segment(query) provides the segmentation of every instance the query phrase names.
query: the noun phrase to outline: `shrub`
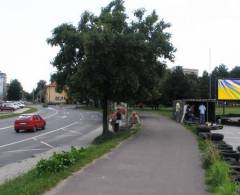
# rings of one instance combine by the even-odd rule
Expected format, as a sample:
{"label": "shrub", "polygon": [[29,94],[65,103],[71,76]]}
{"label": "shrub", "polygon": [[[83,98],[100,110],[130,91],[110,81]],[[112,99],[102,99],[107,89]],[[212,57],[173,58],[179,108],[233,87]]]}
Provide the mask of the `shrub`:
{"label": "shrub", "polygon": [[38,162],[36,167],[37,173],[38,175],[42,175],[48,173],[56,173],[61,171],[69,167],[75,163],[75,162],[80,160],[80,159],[84,154],[85,149],[84,148],[78,149],[71,147],[71,150],[68,152],[63,151],[62,153],[55,153],[47,160],[43,160],[43,159]]}
{"label": "shrub", "polygon": [[42,106],[44,107],[48,107],[48,103],[43,103]]}
{"label": "shrub", "polygon": [[215,161],[210,167],[207,175],[207,179],[208,183],[212,185],[213,186],[217,187],[222,185],[226,182],[229,182],[230,180],[230,176],[229,178],[230,169],[228,164],[222,161]]}
{"label": "shrub", "polygon": [[214,144],[210,141],[206,140],[208,141],[205,141],[205,147],[201,148],[203,149],[203,156],[202,154],[203,160],[203,167],[205,168],[209,168],[215,161],[219,161],[220,160],[220,156],[218,150]]}
{"label": "shrub", "polygon": [[215,194],[218,195],[235,195],[239,189],[239,186],[235,183],[228,181],[227,181],[217,188]]}

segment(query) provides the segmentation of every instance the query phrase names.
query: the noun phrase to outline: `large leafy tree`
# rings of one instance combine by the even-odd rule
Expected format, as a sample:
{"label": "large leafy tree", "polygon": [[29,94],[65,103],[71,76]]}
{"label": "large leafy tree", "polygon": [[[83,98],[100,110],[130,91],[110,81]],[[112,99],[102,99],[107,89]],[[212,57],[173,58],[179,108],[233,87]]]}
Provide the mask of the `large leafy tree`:
{"label": "large leafy tree", "polygon": [[108,133],[108,126],[107,113],[109,101],[128,101],[133,98],[146,98],[156,91],[156,85],[158,85],[161,74],[165,66],[164,59],[173,60],[173,53],[175,50],[170,41],[170,34],[165,30],[171,25],[159,19],[154,10],[150,15],[145,16],[145,12],[142,8],[134,12],[136,19],[131,21],[126,14],[123,0],[114,0],[101,10],[100,16],[96,16],[88,12],[83,13],[80,21],[77,27],[70,24],[63,24],[57,27],[53,30],[52,37],[48,39],[48,43],[53,46],[58,46],[60,49],[52,63],[57,69],[57,73],[53,76],[59,87],[67,86],[70,94],[92,99],[96,98],[100,100],[103,108],[103,135]]}
{"label": "large leafy tree", "polygon": [[46,81],[44,80],[39,80],[37,84],[37,87],[34,91],[34,99],[37,99],[38,101],[43,103],[45,101],[46,87]]}
{"label": "large leafy tree", "polygon": [[15,79],[11,81],[9,85],[9,87],[7,91],[7,99],[10,100],[16,101],[21,99],[22,98],[22,94],[23,90],[21,83],[16,79]]}
{"label": "large leafy tree", "polygon": [[186,76],[184,75],[183,70],[181,66],[177,66],[176,69],[170,72],[168,72],[168,75],[166,79],[163,84],[162,102],[167,105],[172,105],[173,100],[181,99],[186,98],[190,98],[189,95],[190,95],[189,91],[191,87],[189,82],[188,81]]}
{"label": "large leafy tree", "polygon": [[209,88],[210,84],[209,86],[210,79],[209,81],[209,76],[208,72],[204,71],[202,75],[199,79],[199,83],[198,87],[199,91],[199,97],[205,99],[211,98],[208,96],[210,96],[209,93]]}
{"label": "large leafy tree", "polygon": [[238,78],[239,80],[240,76],[240,66],[236,66],[229,72],[231,73],[229,73],[231,78]]}

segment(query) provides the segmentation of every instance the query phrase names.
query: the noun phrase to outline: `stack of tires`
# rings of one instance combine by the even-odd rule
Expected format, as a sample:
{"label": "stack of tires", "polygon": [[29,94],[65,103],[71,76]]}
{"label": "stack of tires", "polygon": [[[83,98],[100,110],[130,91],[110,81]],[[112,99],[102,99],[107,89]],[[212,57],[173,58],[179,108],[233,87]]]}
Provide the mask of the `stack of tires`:
{"label": "stack of tires", "polygon": [[224,139],[224,135],[218,133],[204,132],[205,130],[202,132],[198,132],[199,137],[203,139],[207,139],[212,141],[217,148],[222,159],[226,161],[230,165],[231,169],[231,172],[233,180],[236,181],[240,182],[240,161],[239,163],[240,155],[240,147],[237,148],[237,151],[233,150],[233,147],[225,142],[223,139]]}

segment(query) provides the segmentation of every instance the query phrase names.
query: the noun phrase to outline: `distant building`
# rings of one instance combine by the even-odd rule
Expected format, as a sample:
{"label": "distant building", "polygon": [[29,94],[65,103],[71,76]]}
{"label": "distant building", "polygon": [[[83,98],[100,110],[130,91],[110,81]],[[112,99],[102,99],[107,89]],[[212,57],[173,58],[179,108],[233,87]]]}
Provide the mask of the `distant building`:
{"label": "distant building", "polygon": [[0,70],[0,99],[4,99],[6,97],[7,89],[7,85],[6,80],[7,82],[7,77],[5,73],[2,73]]}
{"label": "distant building", "polygon": [[199,70],[197,69],[188,68],[184,68],[181,66],[176,66],[171,69],[174,70],[178,67],[182,67],[183,73],[185,74],[189,74],[187,75],[192,74],[196,74],[194,75],[198,76]]}
{"label": "distant building", "polygon": [[186,74],[196,74],[194,75],[198,76],[199,70],[197,69],[183,68],[183,73]]}
{"label": "distant building", "polygon": [[48,85],[47,86],[46,92],[46,96],[45,98],[47,103],[54,104],[66,103],[67,99],[67,95],[66,91],[63,90],[61,93],[56,92],[56,83],[52,83]]}

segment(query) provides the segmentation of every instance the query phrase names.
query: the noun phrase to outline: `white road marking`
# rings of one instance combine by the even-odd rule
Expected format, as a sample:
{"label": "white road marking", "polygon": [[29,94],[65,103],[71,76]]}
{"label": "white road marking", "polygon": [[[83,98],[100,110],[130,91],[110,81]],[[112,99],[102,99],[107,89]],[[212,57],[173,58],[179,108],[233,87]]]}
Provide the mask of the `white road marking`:
{"label": "white road marking", "polygon": [[40,134],[41,135],[34,136],[29,138],[14,142],[8,144],[0,145],[0,149],[1,148],[13,145],[24,142],[36,139],[36,138],[46,135],[59,131],[60,131],[66,128],[74,125],[78,123],[79,122],[74,122],[64,127],[62,127],[58,129],[54,130],[44,133]]}
{"label": "white road marking", "polygon": [[8,126],[0,128],[0,132],[2,130],[13,128],[13,125],[9,126]]}
{"label": "white road marking", "polygon": [[55,148],[53,146],[43,141],[39,142],[51,148]]}
{"label": "white road marking", "polygon": [[49,107],[48,109],[52,110],[56,110],[54,111],[56,112],[46,117],[43,118],[46,119],[47,119],[52,117],[58,114],[58,110],[57,110],[53,108]]}
{"label": "white road marking", "polygon": [[73,134],[82,135],[82,133],[78,132],[79,131],[69,130],[65,130],[65,129],[62,131],[73,133]]}
{"label": "white road marking", "polygon": [[79,121],[80,119],[81,121],[84,117],[82,113],[79,113],[80,117]]}
{"label": "white road marking", "polygon": [[11,153],[24,152],[32,151],[36,151],[47,150],[45,149],[24,149],[20,150],[15,150],[3,152],[4,153]]}

